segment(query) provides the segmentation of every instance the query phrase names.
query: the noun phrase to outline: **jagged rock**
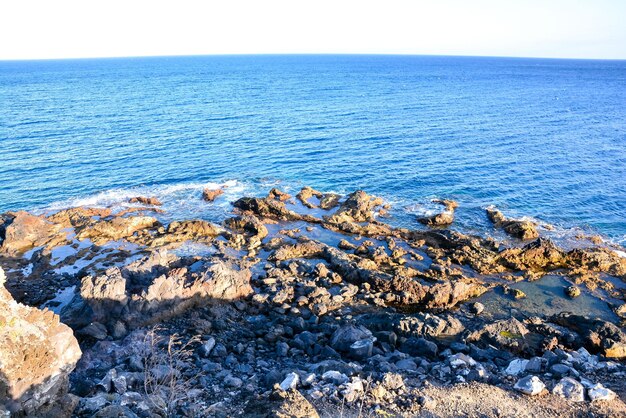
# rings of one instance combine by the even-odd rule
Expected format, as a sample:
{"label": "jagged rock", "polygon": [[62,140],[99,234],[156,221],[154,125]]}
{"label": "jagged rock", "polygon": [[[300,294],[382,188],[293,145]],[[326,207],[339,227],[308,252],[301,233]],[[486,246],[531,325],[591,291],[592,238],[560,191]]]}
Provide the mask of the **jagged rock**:
{"label": "jagged rock", "polygon": [[564,377],[556,384],[552,391],[553,394],[557,395],[574,402],[584,402],[585,398],[584,392],[584,388],[582,384],[574,379],[569,377]]}
{"label": "jagged rock", "polygon": [[209,202],[213,202],[216,198],[224,193],[223,189],[215,189],[213,190],[206,188],[203,191],[202,196],[205,201]]}
{"label": "jagged rock", "polygon": [[306,207],[313,209],[318,207],[319,205],[313,204],[308,200],[314,197],[321,199],[324,194],[308,186],[301,189],[300,192],[295,197]]}
{"label": "jagged rock", "polygon": [[372,356],[373,346],[374,342],[377,338],[373,337],[372,338],[359,340],[350,345],[349,352],[350,356],[353,358],[364,361],[365,360]]}
{"label": "jagged rock", "polygon": [[514,288],[508,287],[510,286],[503,285],[502,288],[505,295],[507,295],[516,300],[526,298],[526,294],[522,291],[520,289]]}
{"label": "jagged rock", "polygon": [[349,378],[344,374],[338,371],[334,370],[330,370],[322,374],[322,379],[328,382],[330,382],[336,385],[340,385],[348,382]]}
{"label": "jagged rock", "polygon": [[321,223],[321,220],[309,215],[301,215],[288,209],[283,201],[270,198],[244,197],[234,202],[233,206],[241,211],[251,213],[260,217],[286,221],[298,221],[302,220],[313,223]]}
{"label": "jagged rock", "polygon": [[530,360],[516,358],[518,359],[513,359],[509,364],[505,371],[506,375],[516,376],[522,373],[527,370],[527,366]]}
{"label": "jagged rock", "polygon": [[341,198],[341,196],[337,194],[331,193],[324,193],[320,199],[320,202],[319,206],[321,209],[328,210],[332,209],[338,206]]}
{"label": "jagged rock", "polygon": [[328,222],[336,224],[359,222],[366,222],[374,220],[374,209],[383,204],[383,200],[380,198],[368,195],[365,191],[360,190],[350,194],[334,214],[326,218]]}
{"label": "jagged rock", "polygon": [[545,389],[545,385],[537,376],[529,375],[517,381],[513,388],[525,394],[532,396],[536,395],[540,393]]}
{"label": "jagged rock", "polygon": [[238,269],[233,265],[219,261],[207,265],[198,273],[189,273],[186,268],[174,268],[163,274],[157,269],[150,276],[128,273],[117,267],[107,270],[105,274],[95,277],[87,276],[82,280],[80,294],[83,302],[88,305],[92,312],[91,320],[105,324],[110,330],[118,320],[122,320],[128,329],[132,329],[150,324],[178,315],[202,301],[233,301],[247,296],[253,292],[250,283],[251,272],[247,269]]}
{"label": "jagged rock", "polygon": [[440,227],[447,226],[453,223],[454,219],[454,214],[450,212],[444,212],[429,216],[417,218],[419,222],[428,226],[435,227]]}
{"label": "jagged rock", "polygon": [[482,303],[478,302],[476,302],[471,304],[470,304],[469,308],[470,312],[471,313],[475,315],[479,315],[484,311],[485,307]]}
{"label": "jagged rock", "polygon": [[436,344],[423,338],[410,337],[402,344],[400,350],[412,356],[419,356],[426,357],[430,359],[434,359],[437,357],[438,349]]}
{"label": "jagged rock", "polygon": [[160,200],[158,198],[154,197],[137,196],[129,199],[129,203],[138,203],[146,205],[157,206],[161,206],[162,204]]}
{"label": "jagged rock", "polygon": [[576,273],[589,271],[598,272],[603,272],[620,277],[626,277],[626,258],[620,256],[614,251],[604,248],[596,248],[574,249],[567,254],[567,261],[570,267]]}
{"label": "jagged rock", "polygon": [[255,248],[261,245],[262,241],[268,234],[267,228],[259,219],[252,215],[244,215],[236,217],[230,218],[225,221],[225,226],[236,232],[243,234],[248,238],[248,248]]}
{"label": "jagged rock", "polygon": [[102,340],[106,339],[108,335],[107,328],[102,324],[98,322],[94,322],[78,331],[77,334],[83,336],[88,336],[98,340]]}
{"label": "jagged rock", "polygon": [[525,220],[520,220],[507,218],[498,210],[494,208],[487,208],[487,217],[493,222],[495,226],[503,229],[508,234],[514,237],[524,240],[534,239],[538,237],[539,235],[536,229],[536,224],[533,222]]}
{"label": "jagged rock", "polygon": [[52,312],[22,305],[16,302],[4,287],[5,277],[4,272],[0,267],[0,404],[4,404],[10,411],[37,416],[43,415],[49,410],[68,392],[68,375],[74,368],[81,355],[81,351],[71,329],[67,326],[59,322],[59,317]]}
{"label": "jagged rock", "polygon": [[288,194],[276,188],[272,188],[269,192],[268,194],[268,198],[280,201],[285,201],[291,198],[292,197]]}
{"label": "jagged rock", "polygon": [[123,406],[115,405],[109,405],[101,409],[93,415],[93,418],[138,418],[138,415],[128,408]]}
{"label": "jagged rock", "polygon": [[520,248],[513,248],[502,251],[499,255],[499,260],[504,263],[507,267],[518,270],[534,270],[541,271],[557,269],[565,266],[566,260],[566,254],[549,240],[544,238],[540,238]]}

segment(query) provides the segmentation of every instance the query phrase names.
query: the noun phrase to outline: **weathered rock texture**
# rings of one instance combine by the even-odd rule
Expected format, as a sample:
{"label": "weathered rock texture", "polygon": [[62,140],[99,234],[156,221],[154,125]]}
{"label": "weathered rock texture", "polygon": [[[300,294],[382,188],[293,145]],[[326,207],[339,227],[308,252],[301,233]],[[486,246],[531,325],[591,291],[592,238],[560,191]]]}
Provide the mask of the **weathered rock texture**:
{"label": "weathered rock texture", "polygon": [[59,317],[52,312],[25,306],[16,302],[4,287],[5,275],[0,267],[0,402],[17,416],[22,415],[44,416],[58,400],[67,394],[68,386],[68,375],[74,368],[81,355],[81,351],[71,329],[67,326],[59,322]]}

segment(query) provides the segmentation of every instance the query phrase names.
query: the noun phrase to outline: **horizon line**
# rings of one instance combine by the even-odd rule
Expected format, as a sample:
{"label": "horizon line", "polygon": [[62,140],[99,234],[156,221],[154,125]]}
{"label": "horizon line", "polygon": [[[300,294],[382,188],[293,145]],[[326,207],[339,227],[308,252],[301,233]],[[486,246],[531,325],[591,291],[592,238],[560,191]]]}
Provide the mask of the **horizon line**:
{"label": "horizon line", "polygon": [[340,52],[342,53],[329,52],[311,52],[293,53],[290,52],[286,53],[229,53],[207,54],[174,54],[152,55],[136,55],[73,57],[26,58],[0,58],[0,62],[53,61],[87,60],[108,59],[128,59],[151,58],[218,57],[232,57],[275,56],[381,56],[414,57],[446,57],[469,58],[494,58],[519,59],[571,60],[590,61],[626,61],[626,58],[592,58],[570,57],[528,56],[502,55],[476,55],[454,54],[431,54],[409,53],[387,53],[383,52],[365,53],[358,52],[352,53]]}

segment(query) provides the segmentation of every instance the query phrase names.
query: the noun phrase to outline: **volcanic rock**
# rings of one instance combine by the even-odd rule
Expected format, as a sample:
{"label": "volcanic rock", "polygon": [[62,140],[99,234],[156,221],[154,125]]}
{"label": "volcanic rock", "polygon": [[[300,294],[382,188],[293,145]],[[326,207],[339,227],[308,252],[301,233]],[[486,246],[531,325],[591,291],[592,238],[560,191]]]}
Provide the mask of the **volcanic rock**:
{"label": "volcanic rock", "polygon": [[42,416],[67,394],[68,386],[68,375],[74,368],[81,355],[81,351],[71,329],[67,326],[59,322],[59,317],[50,311],[43,311],[17,303],[4,287],[5,275],[0,267],[0,403],[13,412],[36,416]]}

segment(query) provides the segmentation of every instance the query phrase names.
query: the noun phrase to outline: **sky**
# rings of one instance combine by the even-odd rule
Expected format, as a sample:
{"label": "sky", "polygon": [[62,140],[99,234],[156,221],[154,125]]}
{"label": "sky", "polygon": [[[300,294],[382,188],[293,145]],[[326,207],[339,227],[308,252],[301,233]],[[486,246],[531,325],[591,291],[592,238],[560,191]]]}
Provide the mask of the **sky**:
{"label": "sky", "polygon": [[378,0],[245,0],[201,1],[179,0],[2,0],[0,4],[0,60],[179,55],[325,53],[461,55],[576,58],[626,59],[626,0]]}

